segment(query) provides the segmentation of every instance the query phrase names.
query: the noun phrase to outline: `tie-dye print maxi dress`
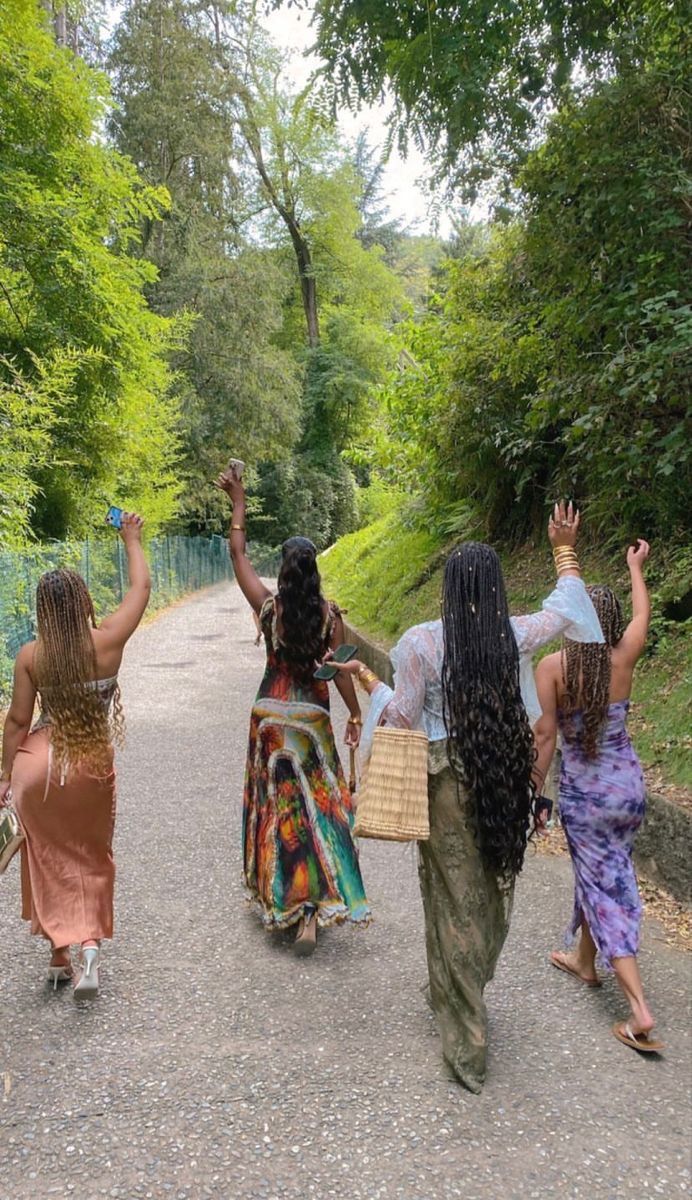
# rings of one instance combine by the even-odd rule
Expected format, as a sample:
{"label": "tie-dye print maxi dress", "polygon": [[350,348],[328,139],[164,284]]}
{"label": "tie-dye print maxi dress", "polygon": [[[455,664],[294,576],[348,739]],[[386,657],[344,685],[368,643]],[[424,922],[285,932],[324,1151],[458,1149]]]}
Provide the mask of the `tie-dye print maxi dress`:
{"label": "tie-dye print maxi dress", "polygon": [[[371,918],[352,836],[353,806],[336,747],[329,711],[329,690],[326,681],[298,682],[289,669],[277,634],[274,602],[270,597],[259,614],[267,652],[266,669],[252,710],[244,795],[243,832],[244,879],[249,899],[254,903],[267,928],[284,928],[300,920],[306,904],[315,905],[320,926],[347,921],[366,923]],[[324,645],[328,647],[333,617],[332,608],[324,626]]]}

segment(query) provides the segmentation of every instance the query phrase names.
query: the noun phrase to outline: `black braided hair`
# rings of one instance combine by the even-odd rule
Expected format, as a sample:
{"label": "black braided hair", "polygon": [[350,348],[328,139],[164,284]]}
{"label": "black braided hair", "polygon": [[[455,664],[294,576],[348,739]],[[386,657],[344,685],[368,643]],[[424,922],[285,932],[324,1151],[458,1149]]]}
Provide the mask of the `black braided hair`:
{"label": "black braided hair", "polygon": [[485,864],[500,875],[513,876],[521,871],[536,791],[531,778],[535,755],[532,733],[519,687],[519,652],[510,621],[504,582],[498,556],[489,545],[467,541],[454,550],[446,562],[442,610],[444,649],[442,681],[444,718],[448,737],[448,751],[452,771],[469,792],[475,806],[478,845]]}
{"label": "black braided hair", "polygon": [[603,584],[586,588],[595,608],[605,640],[605,644],[591,643],[577,643],[565,638],[562,659],[564,690],[562,708],[566,718],[567,735],[571,740],[576,737],[573,718],[577,710],[582,711],[582,727],[578,739],[585,756],[591,760],[597,757],[602,733],[608,713],[611,677],[611,650],[623,637],[624,623],[620,602],[612,590]]}
{"label": "black braided hair", "polygon": [[321,582],[316,560],[316,548],[308,538],[294,537],[288,539],[282,547],[282,559],[278,580],[278,593],[281,603],[282,642],[281,651],[294,676],[301,682],[309,682],[319,661],[327,649],[324,633],[324,602],[321,591]]}

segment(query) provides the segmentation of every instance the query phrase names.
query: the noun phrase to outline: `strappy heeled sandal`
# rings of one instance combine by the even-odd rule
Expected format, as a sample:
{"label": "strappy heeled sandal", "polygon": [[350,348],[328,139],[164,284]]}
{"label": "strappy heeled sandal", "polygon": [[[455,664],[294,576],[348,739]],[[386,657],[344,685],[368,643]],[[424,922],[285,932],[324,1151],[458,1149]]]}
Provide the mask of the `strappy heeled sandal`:
{"label": "strappy heeled sandal", "polygon": [[98,970],[99,958],[99,946],[89,946],[81,950],[82,971],[73,993],[76,1000],[90,999],[97,996],[99,988],[99,974]]}

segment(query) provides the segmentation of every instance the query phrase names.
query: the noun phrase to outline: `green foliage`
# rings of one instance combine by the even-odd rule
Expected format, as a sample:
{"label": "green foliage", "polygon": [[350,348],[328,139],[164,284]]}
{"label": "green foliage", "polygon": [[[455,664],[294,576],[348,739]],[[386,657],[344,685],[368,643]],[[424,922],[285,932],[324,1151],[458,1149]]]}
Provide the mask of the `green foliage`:
{"label": "green foliage", "polygon": [[[68,51],[57,47],[35,0],[6,0],[0,34],[0,230],[0,383],[4,416],[0,429],[0,463],[13,456],[15,436],[19,452],[2,485],[11,492],[6,507],[11,534],[16,537],[31,523],[32,531],[59,537],[69,528],[78,535],[103,518],[104,504],[111,499],[142,510],[154,526],[171,517],[177,492],[171,463],[176,451],[177,406],[170,400],[166,351],[181,337],[182,329],[148,311],[142,290],[155,277],[151,267],[132,256],[141,221],[159,216],[166,204],[166,192],[143,186],[132,164],[104,146],[97,136],[108,98],[103,79]],[[34,411],[29,419],[17,413],[17,396],[31,397]]]}
{"label": "green foliage", "polygon": [[679,0],[664,4],[659,0],[496,0],[491,4],[459,4],[453,0],[438,0],[423,4],[385,3],[380,0],[315,0],[316,47],[326,63],[324,74],[328,93],[350,105],[377,102],[386,83],[393,92],[392,126],[404,148],[409,137],[430,148],[442,170],[471,198],[488,178],[508,180],[549,111],[565,101],[577,77],[591,81],[629,62],[638,69],[656,63],[662,45],[680,46],[685,38],[687,7]]}
{"label": "green foliage", "polygon": [[387,389],[389,437],[378,446],[378,461],[387,478],[422,484],[435,526],[444,532],[467,533],[477,520],[489,536],[525,537],[536,527],[551,496],[567,492],[588,508],[592,526],[618,540],[638,533],[681,540],[688,522],[690,471],[688,391],[692,350],[692,309],[686,301],[687,250],[684,220],[684,131],[679,117],[685,98],[672,74],[625,75],[604,85],[582,104],[566,106],[551,124],[545,143],[530,155],[520,179],[524,192],[523,218],[508,226],[495,225],[484,242],[448,264],[425,319],[402,330],[410,355]]}

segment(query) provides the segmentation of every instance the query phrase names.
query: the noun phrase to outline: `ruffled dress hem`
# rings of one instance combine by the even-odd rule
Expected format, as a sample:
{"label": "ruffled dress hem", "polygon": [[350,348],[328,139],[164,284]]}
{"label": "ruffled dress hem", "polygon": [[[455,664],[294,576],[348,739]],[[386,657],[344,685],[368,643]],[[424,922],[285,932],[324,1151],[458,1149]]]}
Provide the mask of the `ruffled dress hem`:
{"label": "ruffled dress hem", "polygon": [[[336,925],[352,924],[361,928],[367,927],[372,921],[371,910],[366,906],[360,906],[353,911],[345,905],[326,901],[315,905],[317,909],[317,923],[319,928],[325,928]],[[284,930],[298,923],[303,916],[306,902],[302,901],[291,910],[280,915],[266,908],[258,894],[245,887],[245,902],[260,918],[265,929],[270,932]]]}

